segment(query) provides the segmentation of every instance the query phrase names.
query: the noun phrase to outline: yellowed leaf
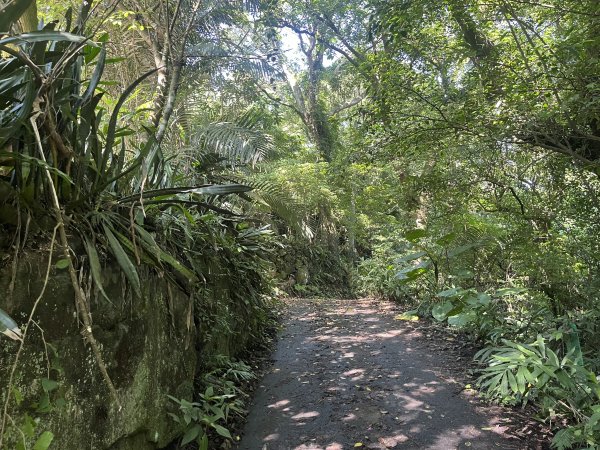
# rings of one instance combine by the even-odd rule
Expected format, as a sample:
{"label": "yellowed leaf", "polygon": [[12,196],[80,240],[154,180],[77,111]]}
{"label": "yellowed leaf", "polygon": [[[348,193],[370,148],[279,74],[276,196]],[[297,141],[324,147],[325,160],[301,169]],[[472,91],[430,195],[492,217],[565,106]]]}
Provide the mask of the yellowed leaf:
{"label": "yellowed leaf", "polygon": [[412,322],[419,321],[419,317],[416,315],[409,312],[405,312],[394,317],[395,320],[410,321]]}

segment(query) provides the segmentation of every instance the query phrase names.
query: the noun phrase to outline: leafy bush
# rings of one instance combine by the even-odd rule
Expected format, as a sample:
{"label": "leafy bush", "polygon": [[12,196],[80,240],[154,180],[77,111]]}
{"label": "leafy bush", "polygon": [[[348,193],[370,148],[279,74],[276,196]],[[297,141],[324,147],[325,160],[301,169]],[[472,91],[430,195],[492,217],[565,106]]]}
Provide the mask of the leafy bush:
{"label": "leafy bush", "polygon": [[197,401],[191,402],[169,396],[169,398],[179,406],[179,414],[170,413],[171,417],[183,427],[180,445],[184,446],[191,442],[196,442],[201,450],[207,450],[215,447],[214,438],[211,432],[231,441],[233,437],[227,427],[232,413],[241,416],[244,412],[243,408],[248,395],[239,387],[240,383],[252,380],[255,376],[250,367],[241,362],[236,362],[222,356],[217,356],[213,362],[216,366],[202,376]]}
{"label": "leafy bush", "polygon": [[541,407],[541,416],[559,424],[573,423],[557,433],[553,441],[553,448],[563,449],[571,448],[575,445],[584,445],[592,449],[600,443],[600,384],[596,375],[584,367],[577,334],[572,329],[568,332],[558,331],[548,338],[539,335],[535,341],[529,344],[524,344],[502,339],[502,346],[485,348],[477,353],[476,359],[486,366],[478,380],[478,385],[487,396],[508,404],[523,404],[534,402]]}

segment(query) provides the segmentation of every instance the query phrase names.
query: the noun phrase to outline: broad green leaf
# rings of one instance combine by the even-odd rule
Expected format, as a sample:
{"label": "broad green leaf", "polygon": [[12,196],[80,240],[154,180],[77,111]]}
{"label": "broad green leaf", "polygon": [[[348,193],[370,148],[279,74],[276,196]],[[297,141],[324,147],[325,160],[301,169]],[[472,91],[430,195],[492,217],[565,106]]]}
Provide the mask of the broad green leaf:
{"label": "broad green leaf", "polygon": [[182,446],[187,444],[193,441],[199,436],[202,431],[202,427],[198,424],[195,424],[187,430],[182,439],[181,444]]}
{"label": "broad green leaf", "polygon": [[453,312],[452,310],[447,317],[448,325],[452,326],[459,327],[459,328],[464,327],[470,323],[475,320],[476,316],[474,312],[470,311],[464,313],[456,314],[452,314]]}
{"label": "broad green leaf", "polygon": [[411,267],[400,270],[396,273],[396,277],[400,280],[409,282],[415,280],[423,275],[428,272],[428,269],[420,267],[414,268],[415,267]]}
{"label": "broad green leaf", "polygon": [[436,244],[440,245],[441,246],[446,246],[455,240],[457,236],[456,233],[452,232],[452,233],[447,234],[436,240]]}
{"label": "broad green leaf", "polygon": [[508,386],[508,376],[507,372],[504,372],[501,379],[499,389],[500,389],[500,393],[503,397],[507,397],[509,395]]}
{"label": "broad green leaf", "polygon": [[436,304],[432,309],[432,315],[437,321],[442,321],[446,319],[448,314],[454,307],[453,303],[449,301],[440,304]]}
{"label": "broad green leaf", "polygon": [[515,377],[517,385],[517,390],[520,394],[524,394],[526,390],[526,376],[525,372],[529,370],[521,366],[519,368]]}
{"label": "broad green leaf", "polygon": [[44,431],[46,432],[43,432],[34,445],[33,450],[47,450],[50,446],[54,438],[54,434],[49,431]]}
{"label": "broad green leaf", "polygon": [[44,378],[41,381],[42,387],[45,392],[50,392],[54,390],[58,387],[58,383],[55,381],[50,379]]}
{"label": "broad green leaf", "polygon": [[223,437],[228,439],[232,439],[232,437],[228,429],[220,425],[216,424],[212,424],[212,426],[219,435]]}
{"label": "broad green leaf", "polygon": [[478,303],[485,306],[489,304],[491,302],[491,298],[492,298],[489,294],[483,293],[478,293],[477,295],[477,299]]}
{"label": "broad green leaf", "polygon": [[48,393],[44,391],[44,392],[41,396],[38,403],[37,403],[35,411],[39,413],[47,413],[51,411],[52,407]]}

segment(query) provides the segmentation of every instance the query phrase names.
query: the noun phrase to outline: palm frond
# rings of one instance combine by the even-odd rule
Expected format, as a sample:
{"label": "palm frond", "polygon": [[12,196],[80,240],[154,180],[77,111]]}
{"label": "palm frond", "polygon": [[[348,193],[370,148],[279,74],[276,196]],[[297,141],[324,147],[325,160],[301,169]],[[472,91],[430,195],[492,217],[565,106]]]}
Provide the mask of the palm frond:
{"label": "palm frond", "polygon": [[278,217],[282,220],[292,229],[307,239],[311,239],[315,236],[314,228],[311,224],[311,218],[301,214],[305,209],[294,197],[281,186],[269,180],[255,180],[237,173],[236,175],[228,177],[231,181],[235,181],[251,187],[252,191],[248,195],[253,201],[267,207],[272,214]]}

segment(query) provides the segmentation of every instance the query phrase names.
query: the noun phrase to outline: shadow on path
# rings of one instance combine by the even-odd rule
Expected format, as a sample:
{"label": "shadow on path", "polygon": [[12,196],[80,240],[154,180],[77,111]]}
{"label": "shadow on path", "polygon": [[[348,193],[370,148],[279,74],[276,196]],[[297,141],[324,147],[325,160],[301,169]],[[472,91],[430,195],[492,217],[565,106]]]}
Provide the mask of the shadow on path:
{"label": "shadow on path", "polygon": [[499,408],[489,407],[482,413],[444,369],[449,357],[440,352],[432,353],[419,344],[418,333],[401,321],[394,320],[394,305],[368,299],[356,300],[316,300],[295,299],[290,301],[290,314],[274,355],[274,365],[262,381],[256,393],[239,448],[245,450],[334,450],[358,448],[440,449],[524,449],[518,440],[506,435],[505,419],[501,417]]}

